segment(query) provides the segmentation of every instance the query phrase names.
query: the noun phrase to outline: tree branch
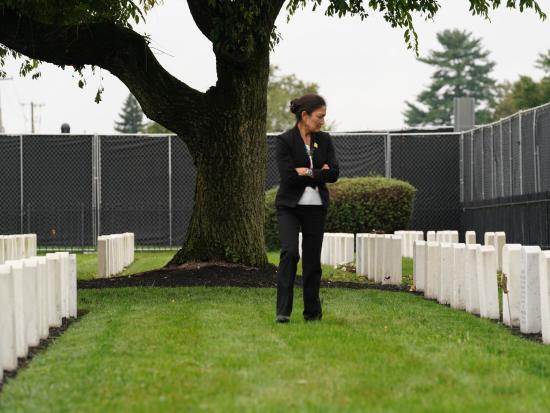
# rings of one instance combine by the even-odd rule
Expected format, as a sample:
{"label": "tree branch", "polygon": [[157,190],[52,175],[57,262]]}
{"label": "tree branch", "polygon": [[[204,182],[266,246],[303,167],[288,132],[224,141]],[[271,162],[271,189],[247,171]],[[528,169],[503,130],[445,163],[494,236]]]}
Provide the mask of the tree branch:
{"label": "tree branch", "polygon": [[[9,8],[0,9],[0,42],[11,49],[32,58],[62,66],[81,67],[85,65],[94,65],[108,70],[125,84],[139,101],[145,114],[150,118],[172,130],[189,138],[200,135],[200,121],[205,103],[204,94],[193,89],[167,72],[156,59],[148,45],[147,40],[134,31],[109,23],[95,23],[76,25],[56,25],[39,22]],[[174,113],[174,107],[186,108],[176,117]]]}

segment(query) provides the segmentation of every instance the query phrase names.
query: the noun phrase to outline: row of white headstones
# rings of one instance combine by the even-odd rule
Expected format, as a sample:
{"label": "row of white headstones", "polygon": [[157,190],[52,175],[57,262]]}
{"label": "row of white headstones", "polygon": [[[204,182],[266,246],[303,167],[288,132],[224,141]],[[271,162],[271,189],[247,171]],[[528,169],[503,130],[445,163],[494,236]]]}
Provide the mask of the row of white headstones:
{"label": "row of white headstones", "polygon": [[9,260],[15,260],[32,257],[37,255],[37,238],[36,234],[20,234],[16,235],[0,235],[0,264],[1,264]]}
{"label": "row of white headstones", "polygon": [[45,256],[25,258],[18,260],[9,260],[0,265],[0,381],[3,375],[3,370],[12,371],[16,369],[18,364],[18,359],[27,357],[29,348],[38,346],[41,339],[48,339],[50,327],[61,327],[64,318],[77,317],[77,285],[76,256],[67,252],[50,253]]}
{"label": "row of white headstones", "polygon": [[121,272],[134,261],[135,243],[135,238],[134,233],[124,233],[122,234],[116,234],[99,236],[97,240],[98,260],[98,267],[97,278],[108,278]]}
{"label": "row of white headstones", "polygon": [[434,299],[443,304],[450,304],[452,308],[461,309],[484,318],[499,320],[499,291],[497,283],[497,272],[501,264],[503,315],[503,324],[520,328],[521,333],[532,334],[541,333],[544,344],[550,344],[550,284],[548,280],[550,276],[550,251],[541,251],[540,246],[523,246],[519,244],[503,244],[501,249],[498,245],[462,244],[453,244],[417,241],[415,245],[414,268],[414,283],[417,291],[423,291],[426,297]]}
{"label": "row of white headstones", "polygon": [[[390,259],[395,256],[393,261],[397,260],[397,254],[400,257],[413,257],[413,245],[415,240],[424,240],[424,233],[421,231],[397,231],[393,234],[357,234],[357,236],[351,233],[324,233],[321,255],[321,263],[327,265],[336,266],[348,264],[355,262],[359,273],[362,275],[367,275],[366,263],[368,254],[383,257],[382,253],[377,254],[373,251],[367,252],[365,238],[377,235],[380,239],[385,238],[394,240],[393,244],[387,241],[388,247],[379,246],[379,252],[383,249]],[[456,242],[458,242],[458,231],[428,231],[427,236],[429,241],[430,239],[441,241],[445,240],[450,242],[456,238]],[[299,252],[301,257],[302,236],[302,232],[299,235]],[[400,251],[397,250],[398,244],[396,240],[400,240]],[[396,262],[392,268],[398,270],[398,265]],[[364,251],[362,246],[365,241]]]}

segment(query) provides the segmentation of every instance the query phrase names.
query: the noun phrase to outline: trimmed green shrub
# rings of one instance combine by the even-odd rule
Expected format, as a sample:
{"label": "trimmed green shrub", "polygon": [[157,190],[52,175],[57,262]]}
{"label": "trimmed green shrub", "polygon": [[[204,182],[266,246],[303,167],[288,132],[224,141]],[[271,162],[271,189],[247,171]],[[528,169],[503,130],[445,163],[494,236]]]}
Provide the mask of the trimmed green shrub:
{"label": "trimmed green shrub", "polygon": [[[391,233],[397,230],[407,229],[412,213],[416,189],[408,183],[400,180],[374,176],[369,177],[347,178],[340,178],[336,183],[328,185],[331,201],[325,225],[325,232],[365,233],[375,231],[382,231],[386,233]],[[265,235],[266,245],[269,250],[278,249],[279,243],[275,202],[276,193],[278,188],[274,187],[266,192],[265,201]]]}

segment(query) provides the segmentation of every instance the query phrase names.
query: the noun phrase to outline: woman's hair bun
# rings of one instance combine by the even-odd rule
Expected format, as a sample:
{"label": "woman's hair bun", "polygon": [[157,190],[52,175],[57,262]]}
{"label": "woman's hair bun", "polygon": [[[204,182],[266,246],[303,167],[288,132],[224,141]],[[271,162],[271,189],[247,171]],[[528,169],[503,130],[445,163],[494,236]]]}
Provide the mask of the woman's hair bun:
{"label": "woman's hair bun", "polygon": [[296,106],[295,100],[291,100],[290,103],[290,109],[291,113],[294,113],[295,115],[297,108],[297,104]]}

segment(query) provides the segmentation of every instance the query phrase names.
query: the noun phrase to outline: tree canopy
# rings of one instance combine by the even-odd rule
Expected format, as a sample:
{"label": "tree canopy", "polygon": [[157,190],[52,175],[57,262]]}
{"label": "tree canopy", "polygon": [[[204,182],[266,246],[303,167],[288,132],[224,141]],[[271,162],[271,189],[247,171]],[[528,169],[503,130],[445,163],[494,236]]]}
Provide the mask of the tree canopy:
{"label": "tree canopy", "polygon": [[550,51],[544,53],[540,53],[534,65],[545,73],[544,77],[538,81],[529,76],[523,75],[517,80],[513,82],[505,82],[499,85],[499,98],[494,111],[494,120],[498,120],[513,114],[521,110],[532,108],[550,102]]}
{"label": "tree canopy", "polygon": [[[261,266],[267,263],[263,234],[266,145],[267,89],[269,74],[269,54],[280,38],[275,22],[285,3],[289,18],[302,7],[324,10],[325,15],[339,17],[353,15],[365,19],[372,13],[380,14],[390,26],[402,29],[406,46],[417,51],[418,40],[414,27],[414,18],[433,18],[440,9],[440,1],[434,0],[187,0],[190,12],[199,30],[211,41],[216,60],[217,82],[205,92],[197,91],[171,74],[158,62],[149,45],[151,39],[134,31],[131,26],[144,20],[148,11],[163,2],[157,0],[0,0],[0,68],[4,67],[8,54],[22,60],[20,75],[39,76],[39,62],[46,61],[62,67],[71,66],[81,73],[86,65],[103,68],[119,78],[136,98],[146,116],[179,135],[186,145],[196,168],[196,183],[193,213],[188,226],[184,245],[171,262],[175,265],[191,261],[233,261],[252,266]],[[546,17],[535,0],[463,0],[473,14],[488,17],[491,9],[504,5],[511,8],[534,9],[541,18]],[[82,77],[78,85],[85,86]]]}

